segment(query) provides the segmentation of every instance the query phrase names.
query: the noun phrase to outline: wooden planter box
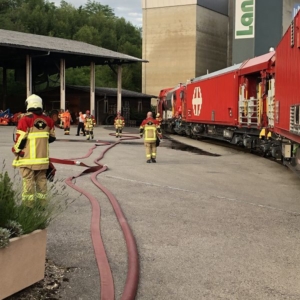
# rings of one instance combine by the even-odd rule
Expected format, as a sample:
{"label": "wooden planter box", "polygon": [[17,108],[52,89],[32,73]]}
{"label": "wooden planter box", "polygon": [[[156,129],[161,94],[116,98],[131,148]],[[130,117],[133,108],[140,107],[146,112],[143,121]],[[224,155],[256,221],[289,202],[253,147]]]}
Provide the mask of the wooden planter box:
{"label": "wooden planter box", "polygon": [[37,282],[44,278],[46,253],[47,234],[46,230],[37,230],[32,233],[15,238],[12,238],[8,247],[0,250],[0,299],[3,299]]}

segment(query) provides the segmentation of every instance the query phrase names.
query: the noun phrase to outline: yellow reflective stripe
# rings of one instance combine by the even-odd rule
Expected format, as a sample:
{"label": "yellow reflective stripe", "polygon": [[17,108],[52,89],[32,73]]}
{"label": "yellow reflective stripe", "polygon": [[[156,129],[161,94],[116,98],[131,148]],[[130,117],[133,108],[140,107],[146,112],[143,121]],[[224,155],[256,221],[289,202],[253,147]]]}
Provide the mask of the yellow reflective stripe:
{"label": "yellow reflective stripe", "polygon": [[34,195],[30,194],[27,194],[23,193],[22,196],[22,200],[25,201],[33,201],[34,199]]}
{"label": "yellow reflective stripe", "polygon": [[32,132],[34,133],[29,133],[28,138],[48,138],[49,136],[49,132]]}
{"label": "yellow reflective stripe", "polygon": [[27,133],[21,130],[18,130],[17,129],[16,134],[21,134],[19,135],[23,134]]}
{"label": "yellow reflective stripe", "polygon": [[17,134],[19,134],[18,140],[17,141],[14,146],[14,149],[16,153],[17,153],[21,151],[21,149],[19,149],[19,146],[22,141],[26,135],[26,132],[25,132],[21,130],[17,130]]}
{"label": "yellow reflective stripe", "polygon": [[30,139],[30,159],[35,159],[36,155],[36,146],[35,139]]}
{"label": "yellow reflective stripe", "polygon": [[49,164],[49,158],[41,158],[37,159],[18,159],[13,160],[13,166],[30,165],[47,164]]}
{"label": "yellow reflective stripe", "polygon": [[36,198],[40,199],[44,199],[43,200],[47,198],[47,194],[41,193],[36,193]]}
{"label": "yellow reflective stripe", "polygon": [[[144,131],[145,140],[148,141],[156,141],[156,128],[153,126],[148,126],[146,127],[145,128],[145,133]],[[151,131],[153,132],[153,137],[148,137],[148,132]]]}
{"label": "yellow reflective stripe", "polygon": [[36,155],[36,144],[35,140],[39,138],[49,138],[49,133],[47,132],[33,132],[28,134],[28,138],[30,142],[30,159],[35,159]]}

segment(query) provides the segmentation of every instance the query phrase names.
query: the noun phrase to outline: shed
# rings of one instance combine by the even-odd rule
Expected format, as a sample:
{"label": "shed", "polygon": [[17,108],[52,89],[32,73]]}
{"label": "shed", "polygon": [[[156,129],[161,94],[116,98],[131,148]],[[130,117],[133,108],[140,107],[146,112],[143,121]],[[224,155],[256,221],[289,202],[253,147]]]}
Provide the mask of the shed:
{"label": "shed", "polygon": [[[125,119],[126,124],[129,126],[136,126],[146,117],[146,113],[151,109],[151,99],[157,97],[153,95],[149,95],[133,91],[122,89],[122,106],[121,113]],[[118,92],[117,88],[97,87],[95,89],[95,117],[98,125],[112,125],[117,112],[117,100]],[[72,86],[66,85],[66,109],[69,109],[74,120],[74,122],[80,111],[85,112],[86,110],[90,110],[90,86]],[[40,94],[44,103],[44,109],[52,115],[57,114],[61,107],[59,99],[60,86],[49,91],[46,91]]]}

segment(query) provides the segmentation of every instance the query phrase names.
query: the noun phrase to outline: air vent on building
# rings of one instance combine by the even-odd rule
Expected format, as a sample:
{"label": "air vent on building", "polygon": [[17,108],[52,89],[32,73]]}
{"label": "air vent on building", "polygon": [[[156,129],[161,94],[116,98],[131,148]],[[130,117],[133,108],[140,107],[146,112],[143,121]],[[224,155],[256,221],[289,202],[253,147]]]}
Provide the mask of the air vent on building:
{"label": "air vent on building", "polygon": [[294,47],[294,33],[295,35],[294,28],[294,19],[291,24],[291,47]]}

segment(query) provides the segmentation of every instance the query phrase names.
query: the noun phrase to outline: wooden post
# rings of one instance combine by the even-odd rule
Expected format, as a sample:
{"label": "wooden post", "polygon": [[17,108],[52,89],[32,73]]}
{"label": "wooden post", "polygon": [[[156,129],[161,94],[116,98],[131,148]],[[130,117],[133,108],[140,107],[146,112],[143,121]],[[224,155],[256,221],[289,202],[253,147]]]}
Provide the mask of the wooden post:
{"label": "wooden post", "polygon": [[117,92],[117,112],[121,112],[122,108],[122,92],[121,94],[122,90],[122,65],[118,65],[118,75]]}

